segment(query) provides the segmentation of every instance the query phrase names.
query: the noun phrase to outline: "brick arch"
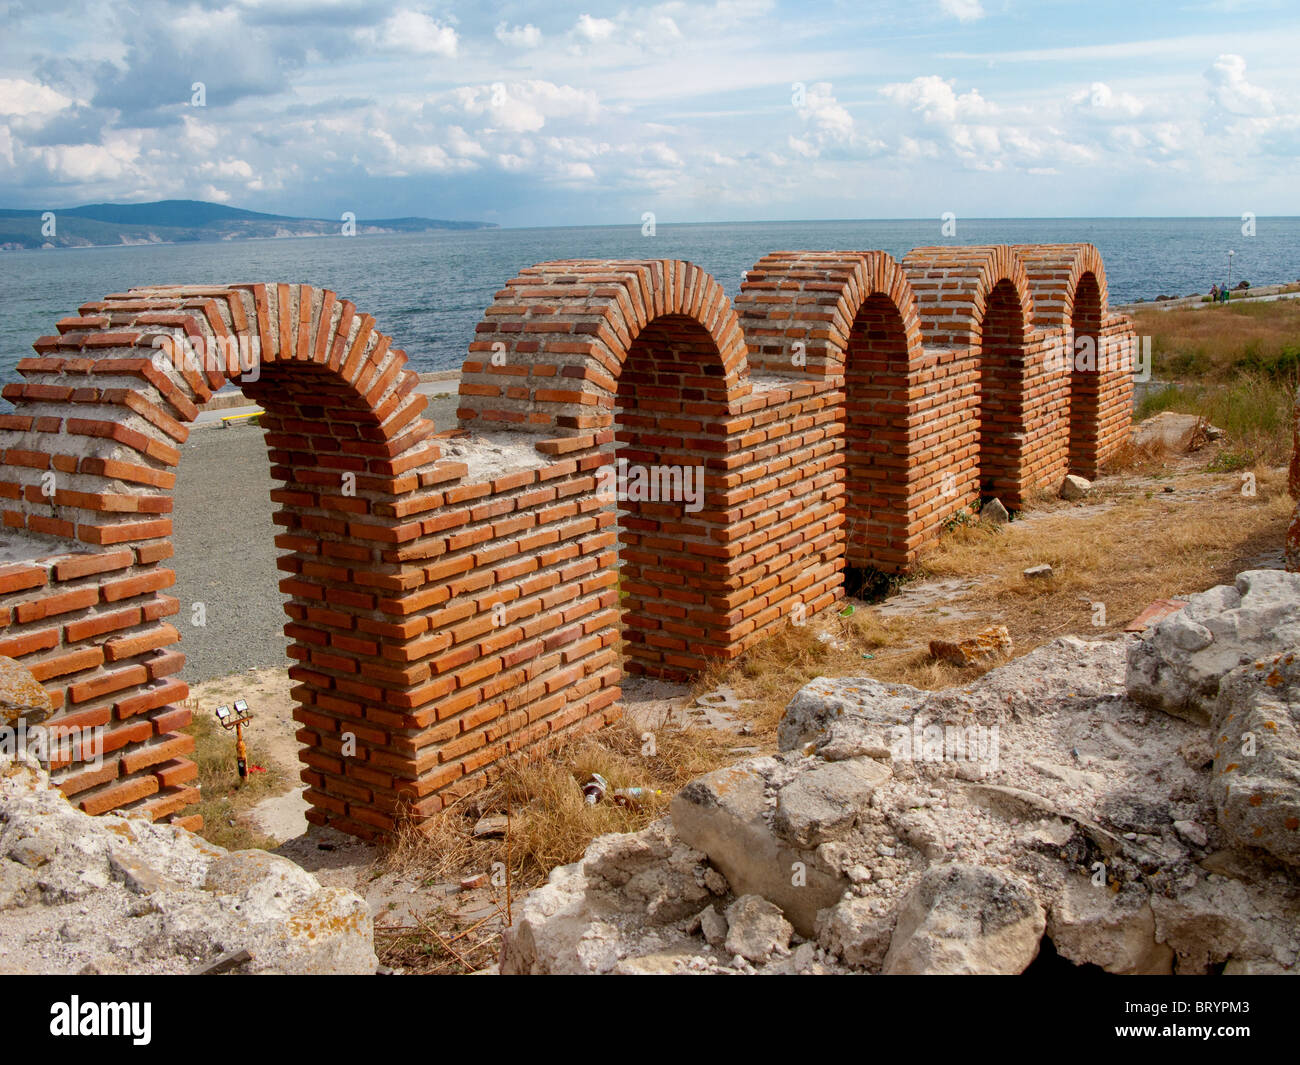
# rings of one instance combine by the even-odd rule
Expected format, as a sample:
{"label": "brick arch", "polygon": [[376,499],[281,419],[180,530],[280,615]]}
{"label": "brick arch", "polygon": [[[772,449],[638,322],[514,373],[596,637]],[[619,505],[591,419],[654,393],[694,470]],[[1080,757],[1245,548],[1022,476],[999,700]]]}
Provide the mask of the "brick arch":
{"label": "brick arch", "polygon": [[981,326],[990,298],[1000,283],[1006,281],[1014,292],[1023,331],[1029,331],[1034,321],[1034,299],[1024,264],[1011,245],[945,246],[915,248],[903,260],[903,269],[914,291],[925,346],[938,347],[979,346]]}
{"label": "brick arch", "polygon": [[[419,790],[408,721],[401,716],[414,686],[429,676],[411,619],[426,572],[393,552],[412,531],[405,517],[439,482],[458,477],[465,467],[443,461],[405,356],[350,302],[306,285],[234,285],[211,287],[162,286],[136,289],[85,305],[17,365],[24,381],[3,388],[15,411],[0,418],[6,471],[0,489],[6,528],[32,538],[41,556],[3,569],[0,593],[17,593],[18,605],[4,611],[0,650],[22,658],[59,707],[53,723],[106,728],[104,766],[52,763],[62,789],[87,812],[126,808],[158,820],[175,818],[195,797],[190,737],[178,731],[189,723],[179,629],[166,619],[184,611],[180,629],[188,627],[191,607],[171,597],[171,493],[189,424],[217,388],[232,380],[261,406],[279,511],[282,580],[303,760],[314,819],[363,834],[391,826],[393,812]],[[355,735],[359,752],[345,765],[338,755],[343,732]]]}
{"label": "brick arch", "polygon": [[[780,251],[763,256],[746,274],[735,305],[748,347],[751,371],[802,377],[843,374],[853,329],[862,305],[873,295],[883,296],[895,307],[907,359],[915,358],[921,347],[919,319],[911,287],[900,265],[887,253],[876,251],[852,252]],[[795,350],[796,343],[804,345],[801,353]]]}
{"label": "brick arch", "polygon": [[[50,691],[63,722],[108,727],[108,762],[101,768],[60,760],[58,783],[90,813],[119,808],[181,822],[193,794],[175,617],[182,605],[170,596],[170,493],[187,424],[215,387],[234,379],[263,406],[283,533],[278,535],[310,820],[370,838],[390,832],[402,815],[421,820],[498,779],[508,759],[543,755],[568,734],[598,728],[618,717],[620,617],[630,670],[681,676],[735,656],[787,624],[832,606],[844,596],[845,524],[846,379],[867,365],[858,396],[882,420],[860,439],[906,456],[906,500],[876,558],[906,565],[954,511],[979,495],[981,375],[1031,361],[1056,334],[1026,327],[1032,308],[1005,249],[944,250],[936,263],[916,252],[901,269],[879,253],[833,253],[784,264],[810,282],[793,300],[800,315],[779,339],[754,325],[755,367],[751,376],[741,322],[712,278],[688,264],[658,261],[551,263],[521,273],[489,308],[466,363],[460,428],[435,435],[402,354],[345,300],[305,286],[151,287],[89,303],[19,367],[25,381],[3,390],[16,411],[0,416],[0,507],[12,542],[0,567],[0,653],[20,659]],[[652,500],[619,516],[600,474],[619,455],[639,463],[693,463],[704,469],[700,505],[686,513]],[[1015,487],[1023,492],[1065,466],[1067,450],[1042,432],[1041,388],[1026,375],[1012,397],[1024,412]],[[1099,455],[1120,440],[1129,420],[1129,378],[1123,372],[1100,382]],[[213,365],[154,365],[155,342],[243,340]],[[795,374],[763,363],[802,331],[817,362]],[[742,310],[793,298],[773,259],[773,289],[749,288]],[[1131,341],[1129,320],[1108,314],[1101,333]],[[928,285],[908,310],[903,283]]]}
{"label": "brick arch", "polygon": [[735,304],[749,345],[751,371],[789,377],[843,377],[845,393],[845,560],[848,567],[897,571],[912,562],[924,537],[918,535],[917,520],[926,502],[927,482],[938,483],[938,471],[925,469],[927,401],[922,383],[927,371],[916,304],[908,280],[898,262],[884,252],[782,251],[763,256],[747,274]]}
{"label": "brick arch", "polygon": [[728,539],[727,450],[736,443],[729,417],[750,391],[745,339],[726,294],[711,275],[688,262],[579,260],[545,263],[521,271],[487,308],[462,371],[460,425],[468,431],[507,426],[546,436],[537,446],[612,470],[679,471],[702,496],[687,509],[683,502],[634,498],[635,489],[619,502],[618,559],[622,630],[628,671],[675,677],[732,653],[733,638],[719,622],[716,603],[735,592],[718,552]]}
{"label": "brick arch", "polygon": [[717,280],[693,263],[678,261],[569,260],[544,263],[524,269],[497,294],[478,326],[462,369],[459,417],[463,428],[513,428],[555,437],[579,436],[612,426],[621,368],[638,339],[648,328],[660,349],[670,347],[674,330],[680,338],[678,368],[696,401],[722,413],[749,393],[745,340],[734,310]]}
{"label": "brick arch", "polygon": [[1061,357],[1045,366],[1038,382],[1044,397],[1041,404],[1052,413],[1042,433],[1063,438],[1068,455],[1066,470],[1092,478],[1098,471],[1102,441],[1100,430],[1101,396],[1106,379],[1096,360],[1102,345],[1104,324],[1108,316],[1108,292],[1104,264],[1097,248],[1088,242],[1056,245],[1021,245],[1014,248],[1024,263],[1034,297],[1037,326],[1053,335]]}
{"label": "brick arch", "polygon": [[1104,263],[1098,249],[1090,243],[1070,243],[1054,245],[1016,245],[1011,247],[1023,264],[1033,298],[1036,326],[1045,329],[1069,329],[1075,310],[1075,300],[1081,284],[1094,288],[1089,300],[1096,303],[1098,316],[1104,319],[1108,313],[1108,290]]}
{"label": "brick arch", "polygon": [[907,255],[902,264],[916,294],[924,344],[934,355],[941,388],[957,390],[950,414],[969,429],[957,432],[949,441],[940,512],[946,515],[977,500],[997,497],[1011,510],[1022,506],[1030,484],[1026,446],[1030,436],[1027,380],[1032,364],[1034,304],[1024,264],[1010,246],[919,247]]}

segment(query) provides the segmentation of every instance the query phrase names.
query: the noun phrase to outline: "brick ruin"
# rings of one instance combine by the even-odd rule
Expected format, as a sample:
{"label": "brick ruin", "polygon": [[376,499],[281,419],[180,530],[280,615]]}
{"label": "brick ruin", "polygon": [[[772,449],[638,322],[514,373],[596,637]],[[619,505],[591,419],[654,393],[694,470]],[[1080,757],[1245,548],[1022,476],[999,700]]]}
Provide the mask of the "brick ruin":
{"label": "brick ruin", "polygon": [[[436,431],[404,356],[369,316],[331,292],[297,284],[145,287],[84,305],[17,366],[24,381],[3,388],[14,412],[0,415],[6,557],[0,568],[0,653],[20,660],[48,690],[58,710],[50,725],[105,728],[99,768],[62,751],[50,763],[62,791],[89,814],[124,809],[194,827],[195,775],[180,643],[188,608],[171,595],[171,492],[188,424],[217,389],[233,381],[261,408],[279,509],[275,517],[309,819],[370,839],[388,833],[400,817],[424,818],[495,779],[506,760],[616,719],[622,671],[682,678],[842,599],[845,566],[904,571],[957,512],[995,495],[1013,510],[1073,472],[1092,478],[1125,440],[1131,420],[1132,323],[1108,310],[1104,266],[1092,245],[917,248],[900,262],[881,252],[775,252],[758,261],[733,304],[706,271],[682,261],[567,261],[538,264],[507,283],[484,313],[462,370],[458,427]],[[616,462],[703,472],[692,502],[617,496],[607,473]],[[1100,358],[1075,365],[1058,356],[1093,347]]]}

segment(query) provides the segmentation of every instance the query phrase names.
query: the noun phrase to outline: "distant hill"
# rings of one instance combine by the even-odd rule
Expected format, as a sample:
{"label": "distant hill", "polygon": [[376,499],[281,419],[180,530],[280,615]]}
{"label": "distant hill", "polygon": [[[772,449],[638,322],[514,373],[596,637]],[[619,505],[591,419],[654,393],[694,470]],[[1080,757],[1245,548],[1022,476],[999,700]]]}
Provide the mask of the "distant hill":
{"label": "distant hill", "polygon": [[[203,201],[169,200],[138,204],[94,204],[54,210],[54,234],[43,234],[43,210],[0,209],[0,250],[52,247],[81,247],[339,235],[343,225],[342,219],[305,218],[262,213]],[[393,219],[356,219],[355,233],[361,235],[449,230],[472,230],[496,227],[494,223],[408,217]]]}

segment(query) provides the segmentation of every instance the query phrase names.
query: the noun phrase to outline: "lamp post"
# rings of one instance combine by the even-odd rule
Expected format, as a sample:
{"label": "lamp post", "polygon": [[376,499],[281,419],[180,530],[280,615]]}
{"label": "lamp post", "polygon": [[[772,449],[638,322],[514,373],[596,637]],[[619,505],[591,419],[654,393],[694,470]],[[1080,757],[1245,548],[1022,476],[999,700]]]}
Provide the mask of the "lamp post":
{"label": "lamp post", "polygon": [[1235,250],[1228,250],[1228,282],[1227,286],[1229,291],[1228,297],[1230,300],[1232,262],[1235,255]]}

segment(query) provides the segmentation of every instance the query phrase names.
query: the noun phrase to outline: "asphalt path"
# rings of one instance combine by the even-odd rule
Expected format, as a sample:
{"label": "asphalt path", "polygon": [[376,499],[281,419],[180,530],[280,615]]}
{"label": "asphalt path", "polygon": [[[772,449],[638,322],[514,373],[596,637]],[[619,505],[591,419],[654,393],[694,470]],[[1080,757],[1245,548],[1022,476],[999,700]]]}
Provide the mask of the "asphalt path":
{"label": "asphalt path", "polygon": [[[224,429],[206,425],[195,427],[182,450],[174,496],[175,587],[169,591],[181,601],[180,613],[172,621],[181,632],[187,663],[182,677],[191,684],[251,669],[288,664],[283,627],[287,619],[278,585],[285,573],[276,567],[275,535],[281,530],[271,519],[276,507],[268,496],[273,487],[263,430],[245,422]],[[431,400],[426,413],[440,430],[455,426],[456,396]]]}

